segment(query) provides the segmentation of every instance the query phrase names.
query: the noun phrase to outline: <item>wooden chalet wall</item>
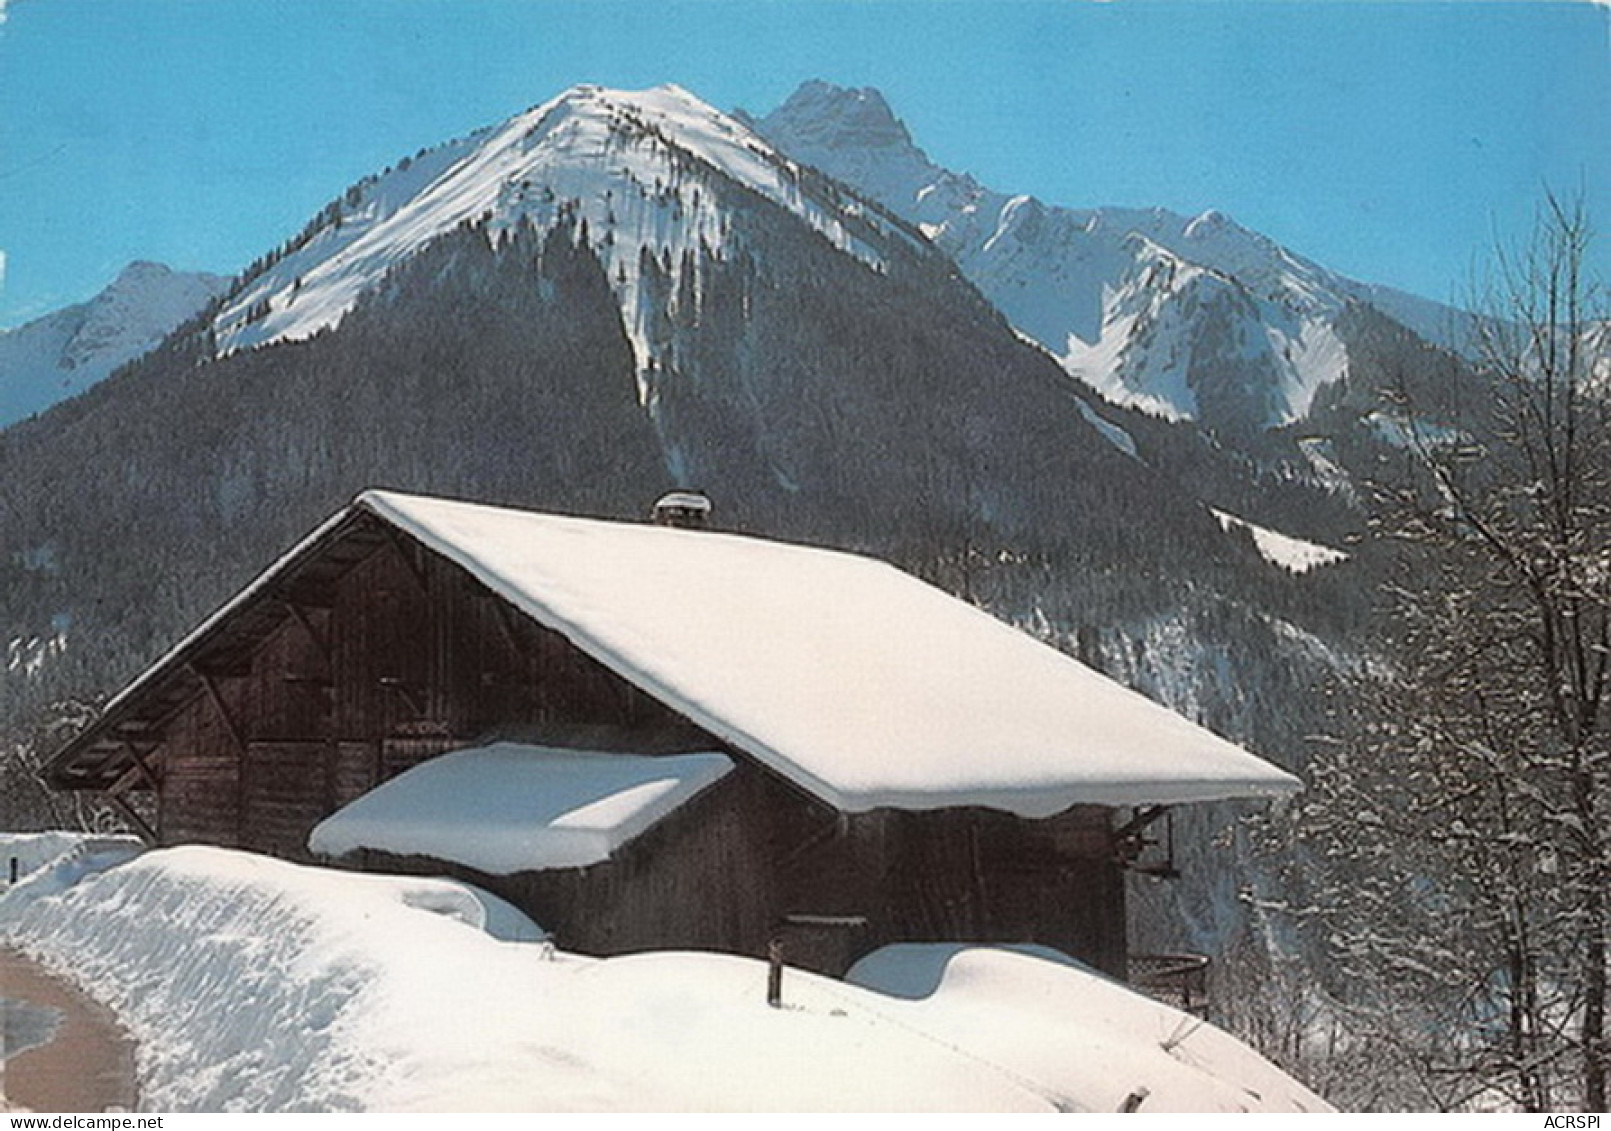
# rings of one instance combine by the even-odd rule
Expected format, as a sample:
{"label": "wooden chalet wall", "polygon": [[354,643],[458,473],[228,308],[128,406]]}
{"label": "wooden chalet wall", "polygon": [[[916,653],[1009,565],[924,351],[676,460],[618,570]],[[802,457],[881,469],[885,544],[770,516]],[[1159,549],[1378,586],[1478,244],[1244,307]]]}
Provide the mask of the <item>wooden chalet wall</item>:
{"label": "wooden chalet wall", "polygon": [[245,672],[199,671],[194,674],[201,689],[166,727],[159,752],[160,778],[157,831],[164,845],[194,841],[239,847],[291,858],[303,858],[306,833],[327,811],[330,795],[326,779],[330,770],[328,678],[315,628],[288,614],[287,621],[266,639]]}
{"label": "wooden chalet wall", "polygon": [[1081,807],[1047,820],[1030,821],[996,810],[966,808],[921,812],[882,810],[843,817],[831,837],[789,864],[780,881],[789,914],[828,920],[865,917],[866,925],[842,939],[823,938],[823,930],[803,931],[801,956],[821,954],[820,966],[839,966],[841,946],[853,956],[889,943],[911,941],[1033,942],[1061,949],[1121,979],[1126,976],[1127,952],[1124,874],[1112,847],[1109,809]]}
{"label": "wooden chalet wall", "polygon": [[377,871],[453,876],[485,889],[523,909],[565,949],[598,955],[658,949],[704,949],[762,955],[775,927],[781,899],[764,821],[756,805],[766,803],[762,771],[742,765],[623,847],[609,860],[592,866],[497,875],[425,857],[403,857],[371,851],[361,853],[362,865]]}
{"label": "wooden chalet wall", "polygon": [[858,954],[893,941],[1041,942],[1123,977],[1125,964],[1124,884],[1108,833],[1111,810],[1090,807],[1039,822],[981,809],[843,815],[713,737],[493,595],[463,569],[365,515],[326,556],[290,584],[258,596],[251,615],[270,629],[211,668],[191,671],[196,691],[161,727],[158,833],[161,843],[205,842],[307,861],[306,838],[317,822],[381,782],[450,749],[497,738],[648,754],[724,749],[738,768],[607,861],[593,867],[493,877],[439,861],[367,853],[355,862],[378,870],[454,874],[515,902],[571,949],[597,954],[682,946],[759,954],[787,915],[807,918],[790,929],[790,962],[838,974]]}
{"label": "wooden chalet wall", "polygon": [[363,853],[363,866],[379,871],[457,876],[523,908],[567,949],[602,955],[652,949],[712,949],[762,956],[772,938],[783,935],[789,964],[839,977],[859,956],[887,943],[909,941],[1034,942],[1063,950],[1118,978],[1126,977],[1124,878],[1109,846],[1109,811],[1090,806],[1047,821],[1025,822],[1003,813],[978,809],[840,815],[751,764],[742,761],[733,773],[626,846],[610,861],[589,867],[497,876],[427,858]]}
{"label": "wooden chalet wall", "polygon": [[195,671],[196,693],[163,728],[157,834],[164,845],[198,840],[307,861],[306,837],[318,821],[371,788],[432,756],[492,736],[652,753],[721,748],[720,743],[588,657],[557,634],[521,616],[458,566],[412,542],[386,534],[355,566],[316,586],[302,585],[283,606],[278,624],[234,670]]}

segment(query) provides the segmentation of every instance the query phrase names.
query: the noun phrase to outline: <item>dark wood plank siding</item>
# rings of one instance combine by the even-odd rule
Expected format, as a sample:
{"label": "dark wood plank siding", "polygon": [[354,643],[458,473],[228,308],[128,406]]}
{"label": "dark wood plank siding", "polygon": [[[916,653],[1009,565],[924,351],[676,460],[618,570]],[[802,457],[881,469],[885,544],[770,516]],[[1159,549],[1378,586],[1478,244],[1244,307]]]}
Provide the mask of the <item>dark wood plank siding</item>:
{"label": "dark wood plank siding", "polygon": [[331,746],[328,742],[255,741],[250,744],[242,773],[242,804],[245,817],[238,845],[248,850],[290,859],[309,859],[305,841],[315,825],[332,811],[329,776]]}
{"label": "dark wood plank siding", "polygon": [[189,736],[178,732],[184,724],[176,720],[162,759],[162,784],[159,809],[160,839],[163,844],[203,843],[227,846],[237,846],[240,759],[225,746],[201,747],[188,740]]}
{"label": "dark wood plank siding", "polygon": [[330,718],[332,699],[332,681],[327,657],[318,642],[310,635],[304,620],[286,612],[286,617],[253,655],[249,677],[241,681],[242,723],[251,740],[297,741],[331,739]]}
{"label": "dark wood plank siding", "polygon": [[558,635],[517,612],[458,566],[410,542],[388,539],[325,586],[316,603],[265,602],[279,617],[244,661],[229,672],[197,672],[194,698],[166,728],[158,832],[163,843],[199,840],[306,860],[305,838],[313,823],[374,786],[444,751],[496,736],[653,753],[719,748],[720,744],[687,720],[622,680]]}
{"label": "dark wood plank siding", "polygon": [[[252,612],[263,627],[255,645],[231,650],[227,670],[191,672],[195,693],[161,728],[159,833],[163,843],[207,842],[307,860],[306,836],[317,821],[396,774],[451,749],[497,738],[653,754],[727,747],[487,590],[463,569],[416,544],[370,527],[338,547],[331,569],[309,573],[294,598],[266,593]],[[1110,845],[1107,809],[1080,809],[1049,821],[1026,821],[983,809],[843,815],[731,749],[739,770],[598,866],[504,877],[481,876],[441,862],[368,855],[373,868],[459,874],[525,908],[566,947],[594,954],[688,946],[760,954],[788,915],[812,917],[789,960],[834,974],[865,950],[899,940],[1037,942],[1063,949],[1121,977],[1124,971],[1124,884]]]}
{"label": "dark wood plank siding", "polygon": [[1108,846],[1106,810],[1089,806],[1045,821],[1026,821],[996,811],[973,809],[891,815],[892,842],[885,847],[890,876],[885,898],[889,916],[885,938],[1041,943],[1075,954],[1120,978],[1125,977],[1124,892],[1122,869]]}
{"label": "dark wood plank siding", "polygon": [[344,806],[373,788],[380,780],[380,743],[347,741],[334,744],[331,771],[331,798],[333,810]]}
{"label": "dark wood plank siding", "polygon": [[191,700],[167,725],[161,764],[162,784],[159,796],[159,838],[165,844],[201,841],[306,860],[305,839],[312,825],[330,810],[330,676],[328,660],[311,619],[285,608],[282,622],[265,636],[242,672],[198,670],[192,674],[198,688]]}
{"label": "dark wood plank siding", "polygon": [[434,555],[425,557],[419,566],[433,595],[434,669],[432,675],[433,717],[441,720],[449,732],[467,736],[514,729],[561,738],[598,731],[625,749],[661,750],[709,748],[713,740],[682,716],[646,694],[582,651],[559,633],[546,628],[489,593],[453,563]]}
{"label": "dark wood plank siding", "polygon": [[432,613],[422,584],[397,550],[387,545],[353,568],[335,586],[330,624],[330,645],[334,682],[334,737],[339,741],[377,741],[394,733],[403,724],[416,723],[427,717]]}
{"label": "dark wood plank siding", "polygon": [[617,954],[659,949],[703,949],[761,955],[777,921],[778,896],[772,863],[764,849],[764,826],[753,818],[753,772],[739,769],[621,848],[609,861],[588,867],[493,875],[441,860],[364,852],[363,865],[380,870],[458,877],[520,906],[565,949],[582,953]]}
{"label": "dark wood plank siding", "polygon": [[237,846],[240,826],[240,774],[242,761],[229,730],[209,695],[199,694],[168,723],[159,763],[162,785],[159,801],[159,834],[163,844],[202,843]]}
{"label": "dark wood plank siding", "polygon": [[1122,870],[1113,853],[1108,830],[1109,810],[1086,806],[1045,821],[1029,821],[988,809],[953,809],[928,812],[880,811],[842,816],[833,831],[785,871],[785,914],[831,918],[862,917],[867,927],[856,931],[850,956],[896,941],[1036,942],[1063,950],[1121,978],[1125,975],[1125,908]]}

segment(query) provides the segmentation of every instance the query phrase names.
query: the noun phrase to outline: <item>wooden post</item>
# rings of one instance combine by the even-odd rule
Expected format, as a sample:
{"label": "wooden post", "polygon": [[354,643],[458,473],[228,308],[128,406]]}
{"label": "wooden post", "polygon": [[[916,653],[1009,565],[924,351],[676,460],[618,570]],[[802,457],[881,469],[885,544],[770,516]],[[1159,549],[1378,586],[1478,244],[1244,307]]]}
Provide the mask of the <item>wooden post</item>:
{"label": "wooden post", "polygon": [[14,887],[17,883],[19,878],[19,858],[15,856],[9,857],[9,885]]}
{"label": "wooden post", "polygon": [[775,936],[768,942],[768,955],[769,965],[767,999],[768,1005],[774,1008],[781,1008],[782,1002],[781,994],[784,950],[784,943],[781,936]]}

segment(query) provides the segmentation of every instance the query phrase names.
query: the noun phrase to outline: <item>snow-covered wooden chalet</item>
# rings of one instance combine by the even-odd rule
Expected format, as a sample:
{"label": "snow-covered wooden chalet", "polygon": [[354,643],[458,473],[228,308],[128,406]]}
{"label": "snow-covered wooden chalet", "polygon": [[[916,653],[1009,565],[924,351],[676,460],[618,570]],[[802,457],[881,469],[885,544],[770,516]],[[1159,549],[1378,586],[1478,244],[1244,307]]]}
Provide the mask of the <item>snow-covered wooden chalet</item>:
{"label": "snow-covered wooden chalet", "polygon": [[832,969],[862,950],[896,940],[1039,941],[1122,975],[1125,963],[1124,834],[1162,805],[1295,791],[1296,779],[1049,647],[891,566],[860,556],[716,532],[573,518],[374,491],[330,519],[123,690],[48,767],[59,788],[102,791],[156,817],[147,831],[158,844],[201,842],[377,869],[455,873],[518,904],[569,949],[605,954],[649,948],[708,948],[755,954],[785,925],[796,960]]}

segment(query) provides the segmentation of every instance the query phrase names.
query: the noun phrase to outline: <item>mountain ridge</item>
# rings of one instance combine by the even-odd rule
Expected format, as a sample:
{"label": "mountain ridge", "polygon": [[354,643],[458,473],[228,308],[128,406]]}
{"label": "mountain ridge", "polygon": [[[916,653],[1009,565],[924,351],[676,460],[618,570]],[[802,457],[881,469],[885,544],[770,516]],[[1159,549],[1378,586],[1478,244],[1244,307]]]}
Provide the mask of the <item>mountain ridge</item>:
{"label": "mountain ridge", "polygon": [[[1062,207],[988,188],[971,176],[934,164],[875,88],[851,90],[813,79],[764,117],[747,116],[757,130],[791,155],[820,168],[922,228],[1019,329],[1046,347],[1070,373],[1109,400],[1236,434],[1291,425],[1307,417],[1320,391],[1345,379],[1349,349],[1342,337],[1343,314],[1351,304],[1369,304],[1439,346],[1457,338],[1463,315],[1429,300],[1340,276],[1213,209],[1190,217],[1160,209]],[[1136,246],[1151,247],[1230,282],[1242,309],[1238,328],[1219,327],[1203,338],[1179,331],[1192,325],[1190,295],[1159,290]],[[1138,347],[1136,336],[1162,320],[1177,327],[1168,351]],[[1149,306],[1152,316],[1137,325],[1136,311]],[[1200,292],[1202,275],[1188,279]]]}
{"label": "mountain ridge", "polygon": [[230,280],[202,272],[180,273],[160,263],[138,260],[124,267],[110,284],[87,301],[59,309],[13,329],[0,332],[0,429],[36,414],[102,380],[114,370],[143,354],[226,290]]}
{"label": "mountain ridge", "polygon": [[[220,353],[306,337],[339,323],[361,292],[377,285],[381,274],[441,233],[484,217],[493,235],[527,222],[543,229],[555,222],[567,207],[594,230],[612,233],[605,264],[621,281],[625,311],[635,304],[641,249],[652,241],[678,261],[685,250],[723,247],[719,220],[693,190],[683,191],[677,183],[681,166],[698,159],[765,198],[787,207],[836,247],[879,269],[882,257],[863,238],[881,222],[865,212],[839,213],[840,201],[819,199],[802,181],[802,172],[735,128],[735,124],[674,84],[632,93],[583,84],[493,127],[427,151],[413,162],[353,187],[324,224],[314,226],[295,250],[248,281],[219,313],[215,326]],[[639,333],[640,362],[647,368],[650,350]]]}

